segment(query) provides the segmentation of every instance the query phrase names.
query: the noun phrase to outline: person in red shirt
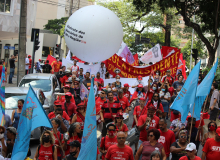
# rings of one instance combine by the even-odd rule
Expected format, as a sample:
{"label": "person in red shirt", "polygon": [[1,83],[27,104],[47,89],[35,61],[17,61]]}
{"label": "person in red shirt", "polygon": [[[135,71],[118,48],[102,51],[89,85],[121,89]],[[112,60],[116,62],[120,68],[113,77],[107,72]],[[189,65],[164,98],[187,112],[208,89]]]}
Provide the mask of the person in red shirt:
{"label": "person in red shirt", "polygon": [[217,128],[216,131],[215,138],[208,139],[205,144],[202,150],[203,152],[202,156],[202,160],[212,160],[219,159],[220,155],[220,128]]}
{"label": "person in red shirt", "polygon": [[122,109],[119,101],[117,100],[115,101],[113,97],[113,93],[112,92],[108,92],[107,94],[108,100],[105,101],[101,108],[100,117],[101,115],[101,121],[105,123],[103,125],[102,136],[105,136],[107,132],[106,125],[111,122],[113,122],[114,118],[115,118],[117,113],[120,112],[121,112]]}
{"label": "person in red shirt", "polygon": [[66,75],[60,78],[61,86],[62,89],[63,87],[64,85],[65,87],[65,82],[67,81],[70,76],[71,78],[71,74],[70,70],[66,70],[65,73]]}
{"label": "person in red shirt", "polygon": [[166,156],[169,160],[170,151],[170,149],[171,145],[175,142],[175,136],[174,132],[168,129],[167,127],[167,123],[165,119],[163,118],[161,119],[160,119],[159,123],[160,139],[159,137],[158,142],[162,144],[164,147],[166,155]]}
{"label": "person in red shirt", "polygon": [[124,120],[123,115],[120,111],[119,113],[117,113],[115,118],[114,123],[118,132],[122,131],[123,132],[125,133],[126,137],[127,137],[128,128],[126,124],[123,123],[123,118]]}
{"label": "person in red shirt", "polygon": [[[54,101],[54,111],[49,113],[48,116],[49,119],[55,118],[56,117],[55,112],[55,111],[57,108],[61,108],[62,106],[62,102],[59,101],[59,100],[55,100],[57,101]],[[62,117],[68,121],[70,122],[70,118],[66,112],[64,110],[63,113]]]}
{"label": "person in red shirt", "polygon": [[98,83],[98,90],[99,92],[104,85],[104,81],[101,77],[100,79],[100,72],[97,72],[96,78],[93,80]]}
{"label": "person in red shirt", "polygon": [[61,65],[59,61],[59,57],[56,57],[56,62],[55,60],[52,64],[52,71],[55,73],[53,74],[58,74],[59,71],[61,67]]}
{"label": "person in red shirt", "polygon": [[196,149],[196,145],[193,143],[189,143],[186,148],[185,150],[187,151],[187,156],[184,156],[179,159],[180,160],[201,160],[201,158],[197,156],[196,157],[197,150]]}
{"label": "person in red shirt", "polygon": [[60,127],[61,123],[59,119],[58,118],[54,118],[50,120],[52,121],[51,122],[53,126],[53,128],[52,132],[54,136],[55,140],[55,145],[57,148],[57,153],[58,159],[59,159],[63,158],[61,156],[61,151],[62,153],[61,148],[61,146],[60,146],[63,139],[63,134],[62,134],[58,131],[58,127]]}
{"label": "person in red shirt", "polygon": [[31,73],[31,66],[32,62],[31,55],[28,55],[29,63],[29,71],[27,72]]}
{"label": "person in red shirt", "polygon": [[172,77],[171,76],[171,72],[172,71],[168,70],[166,71],[166,75],[162,77],[162,81],[164,84],[165,80],[168,80],[170,86],[172,86],[173,82],[174,82],[174,78]]}
{"label": "person in red shirt", "polygon": [[146,95],[142,84],[139,84],[136,90],[133,94],[130,101],[131,105],[132,109],[133,108],[139,103],[139,100],[142,96],[144,99]]}
{"label": "person in red shirt", "polygon": [[147,141],[147,131],[150,129],[154,128],[159,129],[159,117],[158,117],[154,115],[155,113],[155,107],[151,105],[148,108],[147,114],[145,115],[140,116],[138,120],[138,130],[140,131],[139,142],[139,146],[145,141]]}
{"label": "person in red shirt", "polygon": [[107,127],[107,132],[108,134],[104,137],[102,137],[100,146],[100,150],[102,154],[102,160],[105,160],[105,156],[107,152],[109,147],[115,144],[117,144],[116,128],[117,127],[113,124],[109,124]]}
{"label": "person in red shirt", "polygon": [[154,106],[156,111],[155,114],[156,116],[161,117],[162,117],[162,115],[164,112],[163,106],[160,100],[159,95],[156,91],[153,95],[152,99],[149,101],[148,102],[146,106],[147,108],[151,105],[153,105]]}
{"label": "person in red shirt", "polygon": [[[158,84],[154,82],[151,86],[150,83],[150,81],[148,81],[148,90],[146,96],[146,98],[147,102],[151,101],[152,98],[154,93],[159,93],[158,88]],[[148,79],[151,79],[151,75],[150,78]]]}
{"label": "person in red shirt", "polygon": [[86,104],[83,102],[81,102],[81,103],[77,105],[77,113],[73,116],[72,121],[73,122],[71,123],[78,122],[82,125],[81,126],[82,131],[84,129],[84,125],[86,112]]}
{"label": "person in red shirt", "polygon": [[[65,94],[69,92],[70,94],[69,95],[71,94],[71,98],[70,101],[75,104],[75,100],[73,95],[70,93],[70,87],[69,85],[65,85],[63,89],[63,90]],[[65,102],[66,98],[65,100],[65,95],[58,95],[57,97],[57,101],[58,100],[62,102]]]}
{"label": "person in red shirt", "polygon": [[56,158],[57,156],[57,148],[58,147],[54,146],[54,137],[51,131],[47,130],[45,131],[44,131],[40,138],[40,145],[37,147],[36,152],[34,158],[34,160],[38,159],[39,160],[43,160],[48,159],[53,160],[55,156]]}
{"label": "person in red shirt", "polygon": [[124,84],[123,92],[123,96],[127,97],[130,102],[131,94],[129,90],[129,84],[127,83]]}
{"label": "person in red shirt", "polygon": [[67,111],[66,112],[71,119],[75,113],[76,115],[76,108],[77,108],[75,104],[71,102],[72,96],[73,95],[69,92],[68,92],[66,93],[65,94],[65,102],[62,103],[62,107],[63,111]]}
{"label": "person in red shirt", "polygon": [[124,132],[118,132],[117,136],[117,140],[118,144],[113,145],[109,147],[107,153],[105,157],[105,160],[113,160],[117,159],[124,160],[134,160],[133,151],[132,153],[132,148],[126,145],[125,146],[126,137]]}
{"label": "person in red shirt", "polygon": [[201,144],[203,147],[204,145],[208,139],[214,138],[216,133],[217,125],[215,122],[209,122],[208,126],[207,129],[208,127],[208,132],[204,134],[203,140]]}
{"label": "person in red shirt", "polygon": [[73,140],[77,141],[75,140],[79,141],[80,144],[81,142],[81,137],[82,139],[81,131],[81,127],[80,123],[76,122],[72,124],[71,124],[69,129],[67,133],[64,133],[68,135],[69,136],[65,136],[64,134],[64,138],[62,142],[62,146],[65,152],[65,156],[66,155],[70,154],[70,145],[69,147],[70,142],[75,141]]}
{"label": "person in red shirt", "polygon": [[123,96],[123,91],[124,90],[120,89],[118,91],[118,97],[114,97],[114,100],[117,100],[118,99],[122,107],[123,114],[124,113],[129,113],[130,109],[131,110],[129,106],[130,106],[129,102],[127,98],[128,97]]}

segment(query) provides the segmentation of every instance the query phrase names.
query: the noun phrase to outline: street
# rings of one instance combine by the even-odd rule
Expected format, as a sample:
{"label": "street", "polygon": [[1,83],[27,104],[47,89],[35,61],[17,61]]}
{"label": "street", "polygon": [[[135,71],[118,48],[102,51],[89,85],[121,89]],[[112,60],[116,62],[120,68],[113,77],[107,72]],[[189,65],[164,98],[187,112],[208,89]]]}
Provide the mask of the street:
{"label": "street", "polygon": [[[33,158],[36,152],[37,148],[39,144],[39,140],[31,140],[30,143],[31,154],[31,158]],[[128,122],[127,125],[130,130],[133,122],[133,115],[130,111],[129,117],[130,117]],[[12,84],[8,84],[7,82],[6,87],[16,87],[17,77],[14,77],[12,81],[14,83]],[[210,120],[205,120],[204,133],[208,132],[207,131],[207,125],[209,121]],[[201,157],[202,153],[202,146],[200,145],[198,152],[198,156]],[[131,147],[134,152],[135,149],[135,145],[133,144],[132,143]],[[167,127],[168,125],[168,129],[171,123],[168,119],[167,124],[168,124]],[[219,126],[219,121],[218,124]],[[99,158],[100,160],[100,155]]]}

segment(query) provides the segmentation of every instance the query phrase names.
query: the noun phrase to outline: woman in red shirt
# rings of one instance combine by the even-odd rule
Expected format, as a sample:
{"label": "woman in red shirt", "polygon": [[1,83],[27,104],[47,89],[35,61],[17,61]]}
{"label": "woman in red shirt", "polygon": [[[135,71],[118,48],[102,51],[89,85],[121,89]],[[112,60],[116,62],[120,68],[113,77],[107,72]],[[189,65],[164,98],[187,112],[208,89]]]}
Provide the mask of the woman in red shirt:
{"label": "woman in red shirt", "polygon": [[105,156],[107,152],[109,147],[115,144],[117,144],[116,128],[117,127],[113,124],[109,124],[107,127],[107,132],[108,134],[104,137],[101,139],[100,150],[102,154],[102,160],[105,160]]}
{"label": "woman in red shirt", "polygon": [[123,96],[127,97],[130,102],[130,98],[131,94],[129,90],[129,84],[127,83],[124,84],[123,92]]}
{"label": "woman in red shirt", "polygon": [[47,130],[45,131],[44,131],[40,138],[40,144],[37,149],[34,157],[34,160],[57,160],[57,149],[55,145],[54,147],[55,139],[51,131]]}
{"label": "woman in red shirt", "polygon": [[77,105],[77,114],[74,115],[72,119],[72,123],[77,122],[79,122],[81,124],[81,128],[83,132],[85,119],[86,111],[86,104],[83,102],[81,102],[81,103]]}
{"label": "woman in red shirt", "polygon": [[65,152],[65,156],[66,155],[70,154],[70,145],[69,147],[70,142],[72,142],[76,140],[80,142],[81,143],[82,134],[81,133],[81,127],[80,123],[76,122],[72,124],[71,123],[69,130],[68,129],[68,134],[66,133],[64,133],[68,135],[64,135],[64,141],[61,143],[63,143],[62,145]]}
{"label": "woman in red shirt", "polygon": [[61,158],[61,152],[62,152],[60,144],[61,144],[63,138],[63,134],[62,134],[58,131],[58,127],[60,127],[61,123],[61,122],[58,118],[54,118],[50,120],[52,121],[51,122],[53,126],[53,128],[52,132],[55,139],[55,145],[57,148],[57,156],[58,160],[61,160],[62,156]]}
{"label": "woman in red shirt", "polygon": [[118,132],[122,131],[123,133],[124,131],[126,138],[127,136],[127,134],[128,130],[127,125],[123,123],[123,118],[124,120],[123,115],[120,111],[119,113],[117,113],[115,118],[114,123]]}
{"label": "woman in red shirt", "polygon": [[144,89],[142,84],[139,84],[136,90],[133,94],[130,101],[131,105],[132,109],[133,108],[138,105],[139,105],[139,99],[142,98],[140,97],[145,98],[146,94],[145,95]]}
{"label": "woman in red shirt", "polygon": [[[152,85],[150,85],[150,81],[148,81],[148,91],[146,95],[146,96],[145,100],[146,98],[148,102],[151,101],[152,98],[154,93],[159,93],[158,89],[158,85],[155,81]],[[151,79],[151,75],[150,78],[148,79]]]}

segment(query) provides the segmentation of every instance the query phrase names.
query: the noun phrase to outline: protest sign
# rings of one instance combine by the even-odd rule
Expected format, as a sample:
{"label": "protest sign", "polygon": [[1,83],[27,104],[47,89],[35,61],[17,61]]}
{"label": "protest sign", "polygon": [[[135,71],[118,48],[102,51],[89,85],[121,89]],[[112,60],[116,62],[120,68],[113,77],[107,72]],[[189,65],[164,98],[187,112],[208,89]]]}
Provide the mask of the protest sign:
{"label": "protest sign", "polygon": [[113,71],[117,68],[121,70],[121,71],[119,75],[122,77],[129,78],[135,78],[140,75],[140,76],[144,77],[149,76],[152,70],[157,71],[155,70],[160,70],[161,74],[161,76],[164,76],[167,70],[169,70],[171,71],[171,75],[175,77],[176,73],[178,67],[180,51],[179,49],[178,51],[172,54],[166,58],[158,62],[153,65],[146,67],[142,68],[138,68],[134,67],[127,63],[123,61],[121,57],[120,57],[116,54],[104,62],[108,71],[111,75],[116,76],[115,72]]}
{"label": "protest sign", "polygon": [[149,64],[150,62],[155,63],[161,60],[162,60],[161,50],[160,49],[160,45],[158,44],[156,45],[145,53],[140,59],[140,61],[142,61],[144,63]]}

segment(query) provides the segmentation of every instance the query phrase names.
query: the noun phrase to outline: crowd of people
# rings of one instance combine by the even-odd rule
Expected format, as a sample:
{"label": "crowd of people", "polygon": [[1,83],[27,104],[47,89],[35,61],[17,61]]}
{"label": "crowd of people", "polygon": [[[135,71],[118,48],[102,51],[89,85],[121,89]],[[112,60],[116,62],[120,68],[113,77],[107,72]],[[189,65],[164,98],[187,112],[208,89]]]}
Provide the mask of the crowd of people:
{"label": "crowd of people", "polygon": [[[118,159],[123,160],[184,160],[211,160],[220,156],[220,128],[216,125],[216,120],[219,108],[219,97],[218,84],[213,82],[209,98],[210,122],[208,125],[208,132],[204,134],[204,118],[201,117],[199,121],[189,115],[184,123],[181,122],[181,113],[175,110],[170,109],[171,105],[183,86],[185,81],[181,71],[173,78],[169,69],[166,71],[166,75],[162,77],[159,69],[155,74],[150,76],[147,82],[144,81],[142,76],[138,76],[135,84],[121,83],[120,78],[120,72],[116,71],[116,77],[111,76],[106,69],[104,63],[102,63],[98,73],[95,75],[88,72],[84,75],[83,68],[79,68],[75,59],[74,64],[71,68],[67,68],[61,64],[58,57],[56,63],[52,67],[47,60],[43,68],[43,73],[55,73],[60,85],[60,92],[57,96],[54,102],[54,109],[47,115],[53,126],[53,130],[46,127],[40,139],[40,143],[35,154],[34,159],[44,160],[49,159],[60,160],[65,157],[69,160],[77,159],[81,148],[82,134],[83,133],[88,97],[81,99],[80,92],[80,86],[84,85],[89,91],[92,83],[92,78],[94,78],[95,100],[97,123],[97,127],[101,132],[101,141],[97,148],[97,159],[108,160]],[[6,121],[5,125],[0,127],[1,150],[0,155],[6,157],[10,157],[15,139],[20,116],[24,102],[21,98],[18,102],[18,108],[12,112],[11,119],[8,115],[4,116]],[[134,142],[135,146],[134,151],[126,141],[130,129],[124,121],[124,114],[133,114],[133,123],[131,127],[136,129],[136,134],[140,139]],[[111,77],[116,81],[104,86],[104,79]],[[203,153],[201,158],[197,156],[197,152],[201,143]],[[135,92],[131,94],[128,87],[134,88]],[[201,73],[198,85],[201,83],[203,76]],[[168,127],[168,119],[172,123]]]}

